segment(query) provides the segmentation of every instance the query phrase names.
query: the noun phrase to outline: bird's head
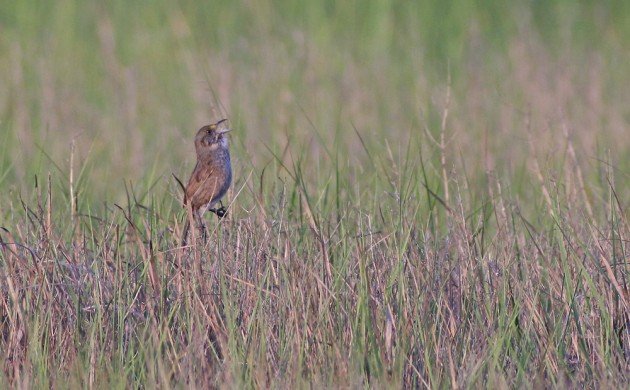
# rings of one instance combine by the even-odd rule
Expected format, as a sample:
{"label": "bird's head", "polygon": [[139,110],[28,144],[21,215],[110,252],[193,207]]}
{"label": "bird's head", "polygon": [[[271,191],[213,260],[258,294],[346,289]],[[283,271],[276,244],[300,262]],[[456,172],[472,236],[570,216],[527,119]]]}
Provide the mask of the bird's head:
{"label": "bird's head", "polygon": [[198,130],[195,140],[195,146],[197,153],[210,151],[214,151],[220,148],[227,148],[228,146],[226,133],[232,130],[228,127],[228,123],[227,119],[222,119],[216,123],[204,126]]}

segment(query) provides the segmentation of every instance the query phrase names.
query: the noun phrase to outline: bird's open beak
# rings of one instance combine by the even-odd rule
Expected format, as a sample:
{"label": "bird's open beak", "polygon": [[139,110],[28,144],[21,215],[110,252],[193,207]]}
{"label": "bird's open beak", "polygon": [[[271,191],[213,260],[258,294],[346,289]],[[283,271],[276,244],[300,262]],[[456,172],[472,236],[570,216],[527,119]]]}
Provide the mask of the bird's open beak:
{"label": "bird's open beak", "polygon": [[228,126],[227,119],[223,119],[216,123],[217,134],[218,133],[220,134],[230,132],[231,130]]}

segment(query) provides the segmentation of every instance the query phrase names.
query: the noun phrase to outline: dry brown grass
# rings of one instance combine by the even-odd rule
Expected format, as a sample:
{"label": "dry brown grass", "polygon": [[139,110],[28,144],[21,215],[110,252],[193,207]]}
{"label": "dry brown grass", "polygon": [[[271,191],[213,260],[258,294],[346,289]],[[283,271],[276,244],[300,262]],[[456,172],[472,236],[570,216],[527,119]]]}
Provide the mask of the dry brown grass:
{"label": "dry brown grass", "polygon": [[[427,56],[432,44],[415,35],[422,16],[413,5],[376,13],[377,31],[370,35],[356,25],[337,24],[325,14],[307,26],[278,24],[282,17],[269,3],[261,2],[258,19],[217,4],[223,25],[205,27],[209,10],[162,4],[164,13],[129,3],[129,7],[76,5],[90,26],[59,10],[41,21],[51,34],[8,26],[0,41],[0,75],[1,122],[0,182],[4,189],[0,207],[0,349],[4,362],[0,383],[14,387],[454,387],[627,387],[630,364],[628,178],[629,174],[628,91],[627,52],[622,27],[611,23],[600,45],[589,45],[561,31],[556,46],[546,41],[528,10],[509,11],[514,29],[493,41],[479,12],[470,22],[443,62]],[[236,181],[230,195],[230,215],[223,221],[209,220],[210,240],[184,249],[178,245],[184,216],[179,190],[170,173],[185,177],[194,162],[191,140],[196,127],[217,117],[230,116]],[[143,14],[139,22],[130,22],[127,14]],[[560,28],[573,26],[570,14]]]}

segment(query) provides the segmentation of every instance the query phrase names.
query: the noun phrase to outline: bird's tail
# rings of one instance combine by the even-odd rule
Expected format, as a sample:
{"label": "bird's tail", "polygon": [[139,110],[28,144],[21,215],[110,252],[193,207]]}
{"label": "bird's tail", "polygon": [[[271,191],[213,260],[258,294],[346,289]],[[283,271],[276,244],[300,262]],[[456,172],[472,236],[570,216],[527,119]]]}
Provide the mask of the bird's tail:
{"label": "bird's tail", "polygon": [[[187,214],[185,224],[183,230],[181,242],[181,246],[183,247],[188,245],[188,240],[191,233],[191,226],[194,222],[194,229],[197,229],[197,232],[201,232],[201,237],[204,243],[207,241],[207,229],[205,225],[202,217],[196,212],[190,210]],[[194,240],[199,237],[198,235],[193,233],[194,238],[193,240],[193,244],[195,243]]]}

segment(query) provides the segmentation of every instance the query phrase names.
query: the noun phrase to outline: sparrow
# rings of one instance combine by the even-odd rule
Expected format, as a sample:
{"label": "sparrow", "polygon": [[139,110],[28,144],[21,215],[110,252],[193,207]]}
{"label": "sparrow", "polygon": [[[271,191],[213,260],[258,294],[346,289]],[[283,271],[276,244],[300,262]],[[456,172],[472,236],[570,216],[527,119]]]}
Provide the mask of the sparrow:
{"label": "sparrow", "polygon": [[218,218],[223,218],[228,212],[222,204],[220,208],[215,208],[216,205],[227,192],[232,182],[232,172],[228,141],[226,133],[231,130],[228,126],[227,119],[222,119],[216,123],[204,126],[198,130],[195,139],[195,146],[197,162],[185,189],[184,205],[189,211],[182,238],[182,246],[186,245],[190,228],[191,217],[196,226],[201,228],[202,236],[205,242],[207,233],[202,217],[206,210],[217,214]]}

